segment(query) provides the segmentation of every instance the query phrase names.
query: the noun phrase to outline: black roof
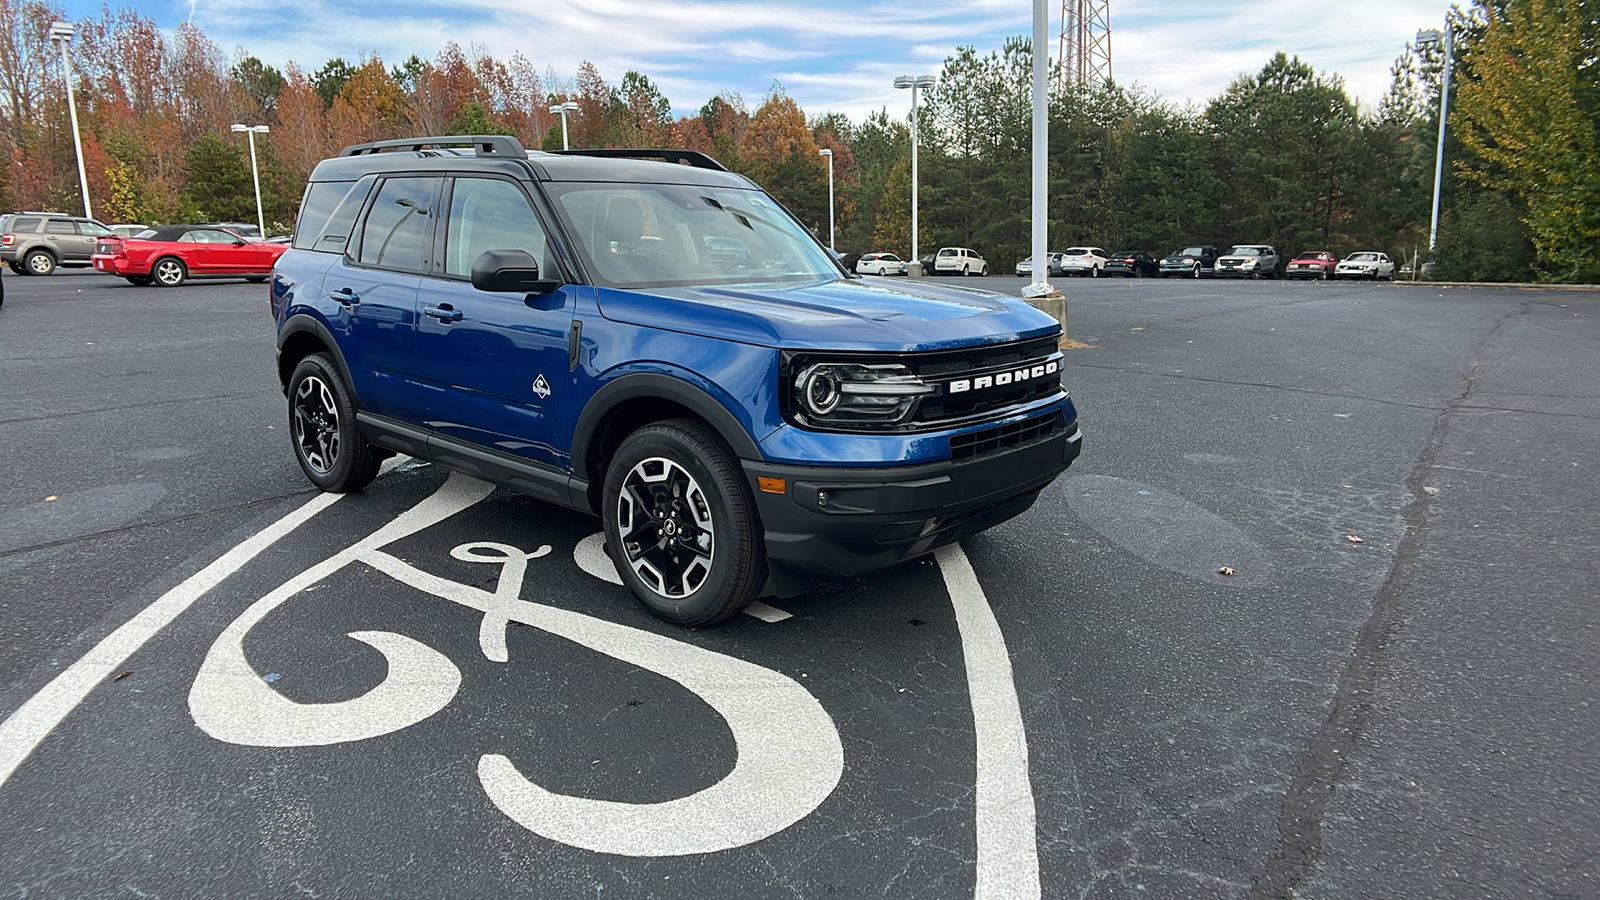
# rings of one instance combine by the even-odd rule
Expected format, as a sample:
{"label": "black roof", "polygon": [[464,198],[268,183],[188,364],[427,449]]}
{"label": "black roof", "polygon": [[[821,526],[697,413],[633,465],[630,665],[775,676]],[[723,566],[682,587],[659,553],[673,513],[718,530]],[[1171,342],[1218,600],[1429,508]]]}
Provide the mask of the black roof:
{"label": "black roof", "polygon": [[511,137],[474,135],[418,138],[363,144],[345,148],[337,158],[323,160],[313,171],[310,181],[350,181],[372,173],[430,172],[441,173],[470,171],[491,172],[547,181],[690,184],[718,187],[749,188],[755,185],[744,177],[728,171],[716,161],[698,152],[678,149],[626,149],[582,150],[552,153],[525,150],[520,143]]}
{"label": "black roof", "polygon": [[[185,234],[200,227],[192,225],[180,224],[178,225],[167,225],[155,226],[147,230],[154,233],[138,239],[144,240],[161,241],[176,241]],[[146,232],[138,232],[142,235]]]}

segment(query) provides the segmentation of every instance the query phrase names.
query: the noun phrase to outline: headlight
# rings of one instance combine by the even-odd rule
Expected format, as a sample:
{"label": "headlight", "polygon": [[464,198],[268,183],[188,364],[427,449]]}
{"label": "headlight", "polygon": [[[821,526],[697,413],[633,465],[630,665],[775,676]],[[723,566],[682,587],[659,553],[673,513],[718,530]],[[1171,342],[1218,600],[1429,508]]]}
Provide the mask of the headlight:
{"label": "headlight", "polygon": [[908,368],[900,364],[871,365],[855,363],[817,363],[802,370],[795,380],[796,407],[808,422],[817,424],[851,425],[896,424],[908,417],[919,397],[933,393],[934,389],[912,374]]}

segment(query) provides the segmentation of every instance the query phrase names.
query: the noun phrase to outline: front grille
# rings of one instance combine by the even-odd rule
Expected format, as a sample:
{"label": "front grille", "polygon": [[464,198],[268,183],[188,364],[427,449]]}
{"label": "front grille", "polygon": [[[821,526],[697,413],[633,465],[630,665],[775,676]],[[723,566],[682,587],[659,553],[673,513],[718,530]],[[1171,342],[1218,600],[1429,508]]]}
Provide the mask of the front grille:
{"label": "front grille", "polygon": [[970,461],[998,451],[1012,449],[1052,437],[1066,428],[1063,413],[1058,410],[1052,414],[992,428],[950,437],[951,461],[960,462]]}
{"label": "front grille", "polygon": [[[1060,391],[1061,355],[1058,336],[1053,335],[1044,339],[914,356],[908,363],[915,374],[928,384],[935,386],[936,392],[922,400],[912,417],[911,424],[920,428],[945,426],[1051,396]],[[1027,377],[1016,377],[1025,370]],[[993,383],[982,387],[986,379]]]}

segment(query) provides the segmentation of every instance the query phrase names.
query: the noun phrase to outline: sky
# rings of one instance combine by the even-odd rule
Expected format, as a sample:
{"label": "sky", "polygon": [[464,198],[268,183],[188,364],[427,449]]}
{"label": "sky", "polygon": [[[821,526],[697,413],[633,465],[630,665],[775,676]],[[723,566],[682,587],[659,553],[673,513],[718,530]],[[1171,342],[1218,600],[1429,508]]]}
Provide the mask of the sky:
{"label": "sky", "polygon": [[[464,47],[477,42],[502,59],[519,50],[543,72],[549,67],[568,80],[587,58],[613,86],[632,68],[655,80],[680,114],[691,113],[713,95],[737,90],[753,108],[777,81],[809,115],[840,111],[857,121],[879,108],[904,116],[910,93],[892,88],[895,75],[937,74],[944,59],[965,44],[987,54],[1010,36],[1031,34],[1032,4],[1026,0],[925,0],[919,3],[864,0],[451,0],[141,0],[130,4],[169,30],[189,18],[230,56],[240,49],[278,67],[296,60],[308,73],[335,55],[353,62],[373,52],[392,64],[414,53],[430,59],[451,39]],[[1241,74],[1257,72],[1277,50],[1300,57],[1319,71],[1342,74],[1350,94],[1371,109],[1389,87],[1389,67],[1419,29],[1440,27],[1449,5],[1445,0],[1279,0],[1221,4],[1152,0],[1111,0],[1112,67],[1118,83],[1140,85],[1177,104],[1206,102]],[[101,0],[67,0],[65,9],[73,18],[97,14]],[[1055,54],[1061,0],[1046,0],[1051,12],[1050,51]]]}

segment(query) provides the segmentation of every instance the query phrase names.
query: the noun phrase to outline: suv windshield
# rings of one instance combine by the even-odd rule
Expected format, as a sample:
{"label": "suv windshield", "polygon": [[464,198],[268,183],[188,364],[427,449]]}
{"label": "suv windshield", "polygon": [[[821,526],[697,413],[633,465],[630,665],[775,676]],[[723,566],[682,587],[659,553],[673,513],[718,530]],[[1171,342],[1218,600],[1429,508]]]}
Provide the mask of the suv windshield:
{"label": "suv windshield", "polygon": [[1204,256],[1204,249],[1200,247],[1192,247],[1183,249],[1172,254],[1172,256],[1183,256],[1200,257]]}
{"label": "suv windshield", "polygon": [[548,185],[588,266],[599,284],[623,288],[800,281],[838,278],[841,272],[817,242],[771,199],[759,191],[686,185],[656,184],[577,183]]}
{"label": "suv windshield", "polygon": [[1236,246],[1230,251],[1230,255],[1243,256],[1256,256],[1260,255],[1260,249],[1254,246]]}

